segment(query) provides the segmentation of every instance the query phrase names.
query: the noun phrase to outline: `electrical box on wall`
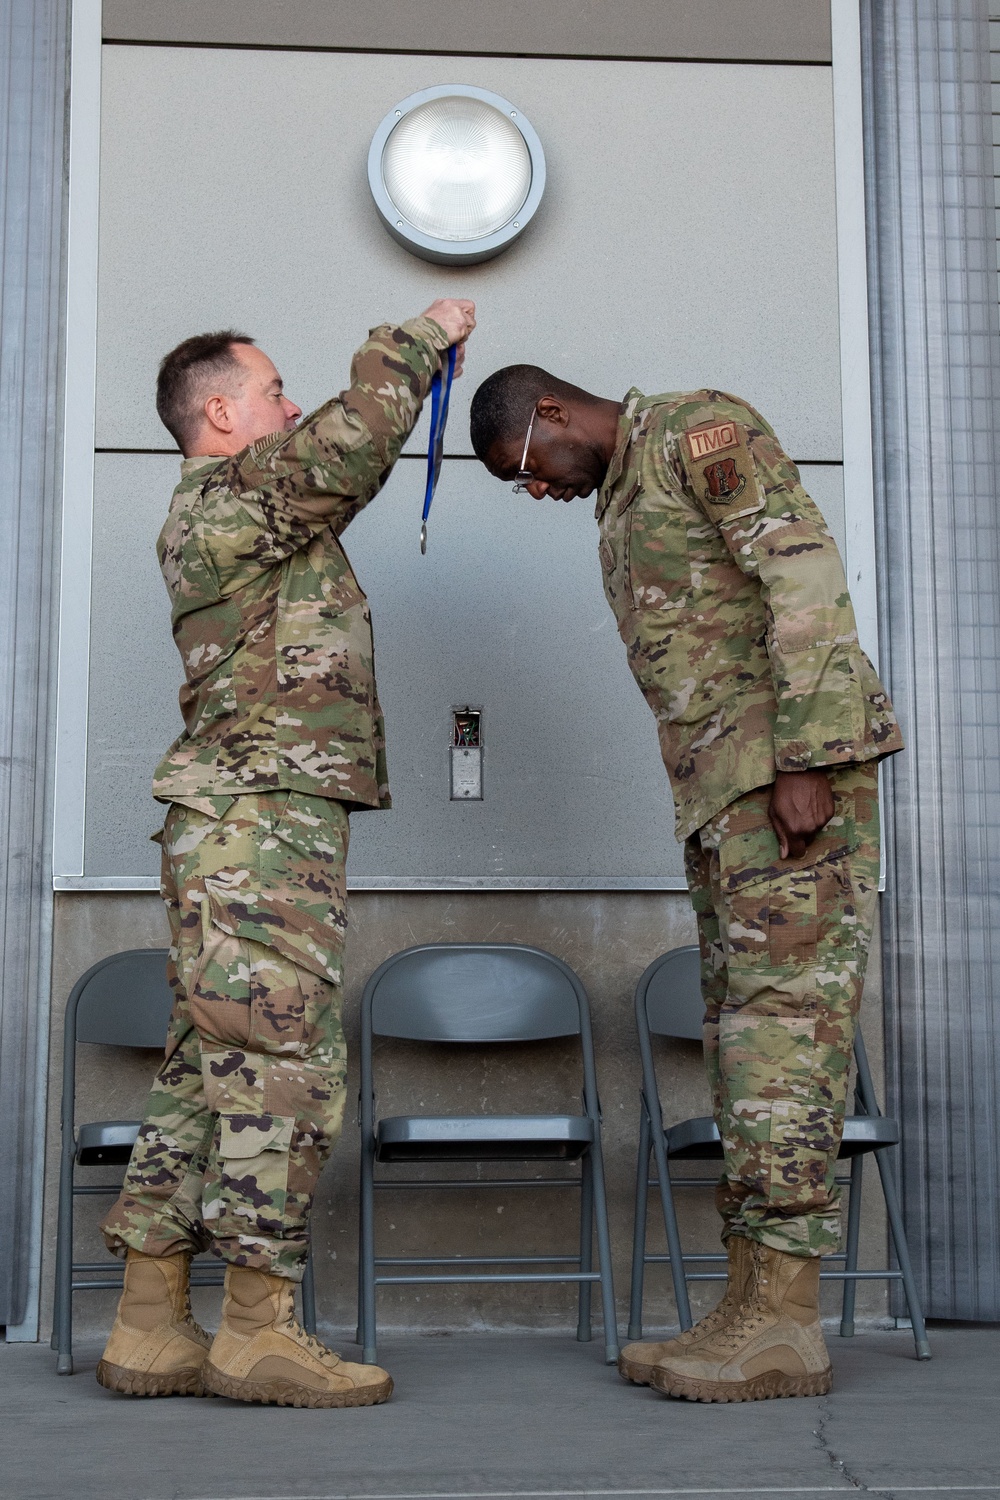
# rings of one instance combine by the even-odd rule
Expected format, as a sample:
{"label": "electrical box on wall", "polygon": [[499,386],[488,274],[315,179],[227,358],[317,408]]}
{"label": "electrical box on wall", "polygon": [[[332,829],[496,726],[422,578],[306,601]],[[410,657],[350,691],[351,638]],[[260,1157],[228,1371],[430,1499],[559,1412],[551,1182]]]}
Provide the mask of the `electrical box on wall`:
{"label": "electrical box on wall", "polygon": [[452,709],[450,731],[450,800],[483,800],[483,768],[482,709],[466,706]]}

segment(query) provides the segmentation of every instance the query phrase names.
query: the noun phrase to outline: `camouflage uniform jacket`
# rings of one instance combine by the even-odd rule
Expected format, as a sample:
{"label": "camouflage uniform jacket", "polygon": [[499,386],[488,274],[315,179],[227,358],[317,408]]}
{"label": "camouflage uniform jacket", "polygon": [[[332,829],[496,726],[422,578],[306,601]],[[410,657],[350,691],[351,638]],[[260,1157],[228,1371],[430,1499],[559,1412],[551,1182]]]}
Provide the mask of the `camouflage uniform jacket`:
{"label": "camouflage uniform jacket", "polygon": [[420,317],[400,326],[378,326],[353,358],[350,387],[303,420],[294,431],[266,436],[232,458],[186,458],[158,544],[159,561],[171,599],[173,631],[187,677],[179,698],[185,729],[154,773],[154,797],[169,802],[285,789],[368,807],[389,806],[382,712],[377,698],[370,610],[337,537],[383,484],[420,412],[447,340],[436,322]]}
{"label": "camouflage uniform jacket", "polygon": [[681,841],[739,796],[773,781],[776,772],[874,761],[903,747],[888,696],[860,644],[840,554],[820,512],[801,486],[798,472],[759,413],[736,398],[714,390],[646,397],[633,388],[624,400],[616,448],[597,499],[603,584],[627,649],[631,669],[657,720],[662,755],[674,792],[677,835]]}

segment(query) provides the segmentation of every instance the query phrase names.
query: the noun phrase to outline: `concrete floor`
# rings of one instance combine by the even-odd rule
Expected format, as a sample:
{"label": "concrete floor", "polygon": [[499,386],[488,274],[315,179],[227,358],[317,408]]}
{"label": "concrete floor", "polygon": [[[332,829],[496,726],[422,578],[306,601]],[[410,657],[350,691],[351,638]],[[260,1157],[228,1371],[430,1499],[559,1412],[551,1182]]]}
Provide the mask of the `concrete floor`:
{"label": "concrete floor", "polygon": [[952,1500],[1000,1491],[1000,1413],[997,1396],[1000,1328],[950,1327],[932,1328],[933,1361],[917,1364],[906,1332],[868,1332],[848,1342],[832,1337],[836,1391],[827,1398],[729,1406],[691,1405],[627,1386],[602,1362],[600,1345],[579,1346],[570,1335],[453,1335],[386,1338],[379,1354],[396,1378],[396,1395],[384,1408],[315,1412],[249,1407],[214,1399],[129,1400],[105,1392],[93,1380],[98,1348],[78,1348],[77,1375],[57,1378],[52,1352],[41,1346],[0,1346],[0,1495],[9,1500],[211,1500],[454,1497],[518,1497],[702,1495],[945,1494]]}

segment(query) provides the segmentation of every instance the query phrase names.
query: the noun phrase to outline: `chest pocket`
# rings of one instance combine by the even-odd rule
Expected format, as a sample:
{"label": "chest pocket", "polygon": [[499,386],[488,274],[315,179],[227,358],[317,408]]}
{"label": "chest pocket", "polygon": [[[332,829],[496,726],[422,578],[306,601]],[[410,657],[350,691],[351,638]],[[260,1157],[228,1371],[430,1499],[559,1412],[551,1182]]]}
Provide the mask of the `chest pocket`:
{"label": "chest pocket", "polygon": [[627,612],[635,609],[629,572],[629,511],[640,486],[636,481],[621,499],[612,499],[601,518],[599,553],[606,596],[619,619]]}
{"label": "chest pocket", "polygon": [[657,612],[672,609],[688,600],[691,590],[691,572],[687,533],[688,515],[680,506],[672,506],[669,496],[648,494],[637,482],[609,511],[613,512],[608,529],[609,538],[613,534],[616,569],[630,608],[641,613]]}

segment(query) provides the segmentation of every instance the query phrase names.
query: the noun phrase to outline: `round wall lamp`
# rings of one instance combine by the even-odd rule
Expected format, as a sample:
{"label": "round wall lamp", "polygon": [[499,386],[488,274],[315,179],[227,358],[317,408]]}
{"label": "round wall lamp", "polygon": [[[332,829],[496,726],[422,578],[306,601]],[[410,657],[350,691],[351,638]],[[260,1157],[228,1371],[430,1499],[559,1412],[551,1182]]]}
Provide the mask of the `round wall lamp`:
{"label": "round wall lamp", "polygon": [[462,265],[485,261],[507,249],[524,231],[538,207],[545,187],[545,157],[539,137],[522,113],[504,97],[473,86],[447,85],[422,90],[407,97],[386,115],[373,136],[368,159],[369,184],[377,209],[387,229],[400,244],[421,258],[441,264]]}

